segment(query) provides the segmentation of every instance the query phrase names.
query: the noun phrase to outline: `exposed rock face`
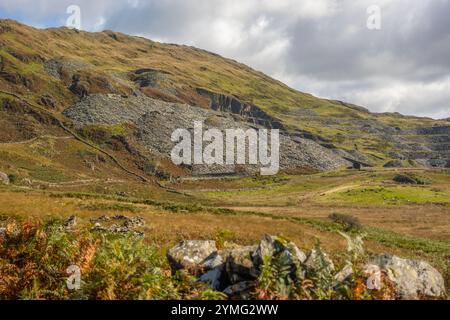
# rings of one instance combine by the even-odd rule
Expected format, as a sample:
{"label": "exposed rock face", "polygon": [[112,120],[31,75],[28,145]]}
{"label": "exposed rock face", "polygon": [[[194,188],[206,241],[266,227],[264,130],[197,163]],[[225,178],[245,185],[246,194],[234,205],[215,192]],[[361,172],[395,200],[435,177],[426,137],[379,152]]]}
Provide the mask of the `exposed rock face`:
{"label": "exposed rock face", "polygon": [[405,184],[420,185],[424,185],[425,183],[425,181],[423,181],[418,177],[411,174],[397,174],[392,180],[398,183]]}
{"label": "exposed rock face", "polygon": [[2,172],[0,172],[0,184],[6,184],[6,185],[10,184],[10,181],[8,175]]}
{"label": "exposed rock face", "polygon": [[78,71],[86,69],[90,66],[80,61],[71,59],[63,58],[59,58],[57,59],[52,59],[45,62],[44,65],[45,71],[50,75],[58,79],[70,78]]}
{"label": "exposed rock face", "polygon": [[[171,140],[171,136],[174,131],[181,128],[192,131],[194,121],[200,121],[204,123],[203,130],[213,127],[223,131],[227,129],[241,129],[245,131],[252,128],[257,129],[264,128],[259,126],[252,126],[243,118],[233,114],[203,109],[181,104],[167,103],[140,95],[126,98],[116,95],[96,95],[91,95],[64,111],[64,115],[74,121],[76,125],[80,126],[96,124],[110,125],[128,123],[136,125],[138,129],[138,140],[151,152],[168,157],[175,144]],[[299,168],[310,168],[320,170],[330,170],[345,166],[350,163],[331,151],[310,140],[300,139],[294,141],[288,136],[280,134],[280,169]],[[194,175],[213,175],[222,174],[226,175],[239,172],[239,167],[235,165],[204,166],[198,165],[191,168]],[[253,167],[249,165],[244,167],[249,173],[258,170],[258,166]]]}
{"label": "exposed rock face", "polygon": [[390,280],[395,283],[397,292],[398,298],[403,299],[417,299],[424,296],[429,297],[443,297],[446,293],[444,280],[441,274],[435,269],[427,263],[422,261],[416,261],[403,259],[392,255],[382,255],[375,258],[371,263],[387,271],[387,274]]}
{"label": "exposed rock face", "polygon": [[259,108],[255,106],[243,103],[238,99],[234,97],[212,92],[198,87],[197,91],[200,95],[204,96],[210,99],[210,108],[215,111],[228,112],[235,114],[241,115],[249,121],[255,124],[261,125],[268,128],[277,129],[284,129],[281,121],[270,116],[265,112]]}
{"label": "exposed rock face", "polygon": [[201,282],[209,284],[211,288],[216,290],[220,290],[223,283],[228,280],[223,278],[226,276],[225,271],[225,258],[221,252],[215,252],[208,256],[202,265],[206,272],[199,278]]}

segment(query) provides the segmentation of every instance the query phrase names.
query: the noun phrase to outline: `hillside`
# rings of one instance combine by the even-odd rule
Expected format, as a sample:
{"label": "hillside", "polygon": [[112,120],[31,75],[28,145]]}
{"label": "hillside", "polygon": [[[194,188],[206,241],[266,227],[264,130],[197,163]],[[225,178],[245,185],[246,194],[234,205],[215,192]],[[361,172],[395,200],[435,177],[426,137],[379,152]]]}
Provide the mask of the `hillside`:
{"label": "hillside", "polygon": [[[0,88],[3,108],[0,122],[3,128],[0,142],[20,141],[61,131],[50,118],[55,116],[89,140],[117,154],[118,148],[124,152],[116,156],[127,158],[135,169],[145,174],[145,164],[150,159],[166,173],[180,175],[179,168],[173,168],[135,133],[143,130],[135,123],[115,122],[104,117],[96,122],[81,122],[63,117],[61,113],[81,99],[81,103],[94,105],[99,99],[105,103],[115,104],[114,99],[126,99],[138,96],[186,106],[191,113],[187,105],[234,114],[234,120],[243,125],[247,122],[263,127],[280,128],[289,139],[287,150],[296,149],[293,144],[308,145],[306,157],[301,151],[287,157],[285,169],[304,168],[306,163],[312,163],[308,169],[327,170],[348,165],[347,159],[375,165],[382,165],[392,159],[402,160],[397,165],[412,167],[420,165],[446,167],[449,163],[449,121],[402,116],[397,114],[373,114],[362,108],[347,103],[322,99],[294,90],[279,82],[242,64],[193,47],[159,43],[110,31],[91,33],[63,28],[39,30],[8,20],[0,20]],[[29,106],[20,106],[25,102],[39,106],[50,113],[45,113]],[[204,118],[220,117],[220,113],[207,113]],[[6,93],[13,93],[22,100],[12,97]]]}

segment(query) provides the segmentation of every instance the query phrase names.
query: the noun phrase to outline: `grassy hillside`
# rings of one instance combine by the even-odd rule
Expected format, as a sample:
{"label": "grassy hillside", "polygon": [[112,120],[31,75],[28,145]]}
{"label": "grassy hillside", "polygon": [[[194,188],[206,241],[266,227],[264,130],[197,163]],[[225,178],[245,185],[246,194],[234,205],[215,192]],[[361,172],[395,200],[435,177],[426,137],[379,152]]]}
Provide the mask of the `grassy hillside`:
{"label": "grassy hillside", "polygon": [[270,115],[281,120],[290,131],[302,130],[311,133],[341,148],[358,150],[372,156],[372,160],[381,162],[389,158],[386,153],[396,151],[397,147],[380,135],[369,131],[361,132],[360,120],[366,121],[382,130],[385,126],[407,129],[447,124],[447,122],[428,119],[402,116],[397,114],[373,114],[362,108],[350,104],[322,99],[297,91],[263,74],[235,61],[192,47],[154,42],[146,39],[109,31],[98,33],[89,33],[63,28],[39,30],[8,20],[0,20],[0,53],[2,77],[0,77],[0,89],[12,91],[35,102],[39,102],[42,96],[49,95],[55,100],[56,110],[60,111],[78,99],[68,89],[72,80],[70,72],[62,77],[62,82],[49,75],[43,65],[45,61],[61,57],[74,63],[83,70],[77,74],[89,83],[91,92],[128,94],[136,87],[132,82],[133,72],[144,68],[156,71],[163,77],[157,80],[157,89],[147,88],[147,93],[162,99],[173,99],[205,107],[207,102],[194,91],[199,87],[210,91],[234,96],[246,103],[255,105]]}

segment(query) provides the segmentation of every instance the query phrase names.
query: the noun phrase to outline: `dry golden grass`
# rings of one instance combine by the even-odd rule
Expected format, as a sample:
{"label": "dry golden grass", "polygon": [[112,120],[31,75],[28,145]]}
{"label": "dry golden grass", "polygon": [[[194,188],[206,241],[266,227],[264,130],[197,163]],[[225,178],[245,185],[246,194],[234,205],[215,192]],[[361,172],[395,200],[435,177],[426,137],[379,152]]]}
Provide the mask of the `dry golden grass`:
{"label": "dry golden grass", "polygon": [[[109,209],[102,209],[102,205],[109,204],[112,209],[118,202],[96,199],[83,200],[82,199],[51,197],[47,194],[34,192],[14,192],[0,191],[0,214],[29,218],[68,217],[75,214],[78,218],[81,226],[90,226],[90,218],[105,215],[125,214],[129,216],[143,216],[146,221],[146,239],[163,247],[167,247],[183,239],[214,239],[219,230],[226,230],[233,236],[228,240],[241,244],[249,245],[257,243],[264,234],[283,235],[295,242],[300,248],[309,249],[313,247],[318,238],[325,249],[330,252],[343,252],[347,242],[336,233],[319,230],[313,226],[294,221],[242,214],[234,215],[222,215],[204,212],[192,213],[175,213],[152,206],[136,204],[129,205],[138,208],[138,212]],[[388,247],[370,240],[367,245],[368,249],[374,252],[391,252],[406,256],[417,256],[417,253],[404,249]],[[274,213],[294,215],[288,209],[272,208],[258,208],[258,210]],[[86,209],[88,203],[92,206],[98,205],[99,209]],[[389,227],[389,225],[379,224],[383,227]]]}

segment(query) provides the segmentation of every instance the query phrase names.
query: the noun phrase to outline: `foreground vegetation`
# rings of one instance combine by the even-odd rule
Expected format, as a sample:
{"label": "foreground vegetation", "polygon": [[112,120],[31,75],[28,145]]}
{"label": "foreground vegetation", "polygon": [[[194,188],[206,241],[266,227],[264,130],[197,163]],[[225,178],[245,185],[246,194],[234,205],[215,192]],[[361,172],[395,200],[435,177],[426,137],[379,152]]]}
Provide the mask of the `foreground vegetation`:
{"label": "foreground vegetation", "polygon": [[[0,299],[48,299],[52,300],[83,299],[121,300],[134,299],[192,299],[199,300],[228,298],[225,294],[213,290],[184,271],[172,273],[163,251],[155,246],[144,242],[143,238],[127,235],[98,234],[85,228],[67,229],[64,220],[52,219],[42,222],[28,220],[24,221],[3,217],[4,228],[0,236]],[[340,253],[343,259],[342,266],[352,266],[354,276],[336,283],[335,272],[330,267],[330,263],[319,244],[314,245],[317,254],[315,270],[304,273],[298,268],[294,277],[289,266],[292,262],[285,256],[273,256],[264,260],[255,286],[249,294],[251,299],[395,299],[394,285],[383,274],[381,289],[368,288],[359,266],[367,259],[360,236],[341,235],[347,239],[347,250]],[[70,265],[79,267],[81,283],[75,288],[67,285],[72,283]],[[224,231],[218,234],[218,244],[228,236]],[[279,237],[277,241],[287,244],[285,238]]]}

